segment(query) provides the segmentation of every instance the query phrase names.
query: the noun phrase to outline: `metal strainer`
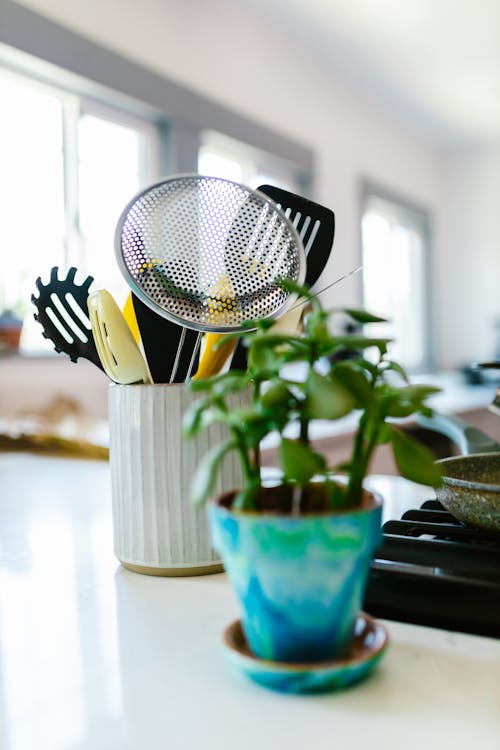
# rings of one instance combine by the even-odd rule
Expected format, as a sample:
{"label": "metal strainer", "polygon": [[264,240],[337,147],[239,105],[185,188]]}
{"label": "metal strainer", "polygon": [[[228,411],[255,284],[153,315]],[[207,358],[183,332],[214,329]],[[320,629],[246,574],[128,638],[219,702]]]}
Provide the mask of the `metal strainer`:
{"label": "metal strainer", "polygon": [[278,285],[280,279],[289,278],[299,283],[304,281],[306,265],[305,253],[297,232],[290,221],[274,202],[261,193],[225,179],[192,174],[174,176],[148,187],[132,199],[121,214],[116,230],[115,243],[119,266],[130,287],[152,309],[169,320],[199,331],[228,332],[241,331],[246,322],[259,318],[275,318],[288,308],[295,297]]}

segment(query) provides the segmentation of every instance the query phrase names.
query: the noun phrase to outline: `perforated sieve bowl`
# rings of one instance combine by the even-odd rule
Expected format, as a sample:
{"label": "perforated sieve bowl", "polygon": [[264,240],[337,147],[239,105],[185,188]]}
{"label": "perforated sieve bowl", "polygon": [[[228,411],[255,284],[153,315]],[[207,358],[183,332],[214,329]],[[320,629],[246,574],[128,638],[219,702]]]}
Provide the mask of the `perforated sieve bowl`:
{"label": "perforated sieve bowl", "polygon": [[302,243],[292,223],[270,198],[239,184],[219,178],[193,174],[172,176],[139,192],[127,205],[120,216],[115,233],[115,248],[119,267],[132,290],[151,308],[164,317],[186,327],[201,331],[232,332],[244,330],[249,322],[261,318],[277,318],[293,303],[296,296],[282,287],[280,280],[290,279],[300,284],[305,279],[306,260]]}

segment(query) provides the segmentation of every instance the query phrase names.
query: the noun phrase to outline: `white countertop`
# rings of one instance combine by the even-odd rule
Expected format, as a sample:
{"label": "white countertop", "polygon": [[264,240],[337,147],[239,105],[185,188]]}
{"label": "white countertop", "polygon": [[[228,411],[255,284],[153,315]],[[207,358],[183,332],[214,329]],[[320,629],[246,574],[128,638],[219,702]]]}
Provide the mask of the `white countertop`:
{"label": "white countertop", "polygon": [[[0,455],[0,747],[4,750],[203,750],[348,749],[366,746],[374,750],[438,748],[500,750],[500,640],[386,621],[392,644],[378,667],[366,681],[343,692],[314,696],[294,696],[271,692],[248,681],[227,662],[220,647],[220,634],[226,624],[238,616],[237,606],[224,574],[193,578],[153,578],[123,570],[113,557],[108,464],[101,462],[53,459],[23,454]],[[409,506],[429,496],[429,490],[394,477],[371,480],[387,497],[386,516],[396,517]]]}

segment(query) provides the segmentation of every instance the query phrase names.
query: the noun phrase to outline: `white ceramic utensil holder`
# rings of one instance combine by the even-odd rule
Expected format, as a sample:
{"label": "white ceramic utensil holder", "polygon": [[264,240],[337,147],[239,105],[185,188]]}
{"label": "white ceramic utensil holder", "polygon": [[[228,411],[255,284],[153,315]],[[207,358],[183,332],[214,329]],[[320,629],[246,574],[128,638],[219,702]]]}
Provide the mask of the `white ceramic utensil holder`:
{"label": "white ceramic utensil holder", "polygon": [[[188,391],[183,384],[159,385],[125,385],[111,384],[109,388],[110,456],[114,542],[115,555],[124,567],[144,574],[172,576],[205,574],[222,571],[222,564],[211,546],[205,509],[195,509],[189,502],[190,484],[201,459],[208,449],[226,437],[224,425],[212,425],[195,439],[187,440],[181,434],[182,418],[189,405],[200,396]],[[225,457],[215,490],[218,493],[240,487],[242,479],[240,464],[236,456],[231,453]],[[244,393],[235,400],[235,406],[241,405],[246,397]]]}

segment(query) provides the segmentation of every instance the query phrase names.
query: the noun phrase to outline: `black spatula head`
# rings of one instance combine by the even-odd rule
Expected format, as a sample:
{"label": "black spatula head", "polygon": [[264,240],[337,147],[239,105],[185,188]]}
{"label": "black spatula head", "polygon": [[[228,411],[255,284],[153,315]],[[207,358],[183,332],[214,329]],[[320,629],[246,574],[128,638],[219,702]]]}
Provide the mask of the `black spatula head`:
{"label": "black spatula head", "polygon": [[184,382],[188,376],[196,372],[198,364],[198,332],[185,328],[170,321],[158,314],[132,292],[132,300],[146,360],[154,383]]}
{"label": "black spatula head", "polygon": [[306,198],[277,187],[269,185],[262,185],[257,189],[274,201],[284,212],[294,225],[304,246],[307,258],[307,265],[305,282],[310,287],[317,281],[324,269],[328,260],[333,246],[335,227],[335,220],[334,213],[329,209]]}
{"label": "black spatula head", "polygon": [[65,278],[58,279],[59,267],[51,268],[49,283],[44,284],[39,276],[35,282],[39,293],[37,298],[33,293],[31,300],[38,311],[33,316],[43,327],[42,335],[53,342],[56,351],[66,353],[74,363],[80,357],[90,360],[102,370],[103,368],[95,344],[88,315],[87,301],[90,287],[94,279],[90,275],[80,284],[75,283],[76,268],[71,266]]}
{"label": "black spatula head", "polygon": [[[261,185],[258,189],[274,201],[284,212],[294,225],[304,246],[307,258],[305,284],[312,287],[321,275],[328,261],[333,245],[335,229],[335,216],[331,210],[304,197],[271,185]],[[231,364],[231,369],[240,369],[245,370],[247,366],[247,350],[239,340]]]}

